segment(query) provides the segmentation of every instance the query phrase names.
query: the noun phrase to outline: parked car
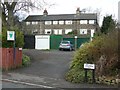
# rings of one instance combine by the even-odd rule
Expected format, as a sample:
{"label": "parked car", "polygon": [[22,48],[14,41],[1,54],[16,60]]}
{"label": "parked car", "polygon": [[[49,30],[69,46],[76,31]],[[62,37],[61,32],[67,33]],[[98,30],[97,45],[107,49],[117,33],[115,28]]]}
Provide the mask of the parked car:
{"label": "parked car", "polygon": [[66,40],[62,41],[61,42],[59,46],[59,50],[70,50],[70,51],[74,50],[74,46],[71,41],[64,41]]}

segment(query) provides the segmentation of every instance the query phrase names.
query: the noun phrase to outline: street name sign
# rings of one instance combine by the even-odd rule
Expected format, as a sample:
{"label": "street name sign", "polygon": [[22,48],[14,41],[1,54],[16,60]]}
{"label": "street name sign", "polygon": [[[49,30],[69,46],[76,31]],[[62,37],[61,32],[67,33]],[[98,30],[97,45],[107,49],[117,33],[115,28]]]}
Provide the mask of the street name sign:
{"label": "street name sign", "polygon": [[84,69],[95,69],[95,64],[89,64],[85,63],[84,65]]}

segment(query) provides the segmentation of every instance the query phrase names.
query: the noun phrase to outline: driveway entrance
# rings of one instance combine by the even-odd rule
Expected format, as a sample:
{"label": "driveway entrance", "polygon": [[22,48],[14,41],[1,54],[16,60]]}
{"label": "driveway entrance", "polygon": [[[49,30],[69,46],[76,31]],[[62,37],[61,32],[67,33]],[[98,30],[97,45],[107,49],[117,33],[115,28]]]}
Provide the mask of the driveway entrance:
{"label": "driveway entrance", "polygon": [[64,78],[64,76],[69,67],[70,61],[72,60],[73,52],[65,51],[59,51],[55,50],[49,51],[31,50],[24,50],[23,52],[31,57],[31,65],[28,67],[23,68],[15,70],[15,72],[24,73],[35,75],[42,76],[50,77],[55,78]]}

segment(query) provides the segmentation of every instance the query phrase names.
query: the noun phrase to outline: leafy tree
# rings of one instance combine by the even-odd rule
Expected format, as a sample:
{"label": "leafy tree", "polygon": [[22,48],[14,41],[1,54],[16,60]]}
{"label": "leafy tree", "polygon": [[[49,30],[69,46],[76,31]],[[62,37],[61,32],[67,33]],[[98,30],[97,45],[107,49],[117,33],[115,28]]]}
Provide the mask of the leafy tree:
{"label": "leafy tree", "polygon": [[113,15],[104,17],[101,29],[100,28],[101,32],[102,33],[106,34],[110,31],[113,30],[115,30],[115,24],[116,26],[114,19],[113,21],[112,16]]}

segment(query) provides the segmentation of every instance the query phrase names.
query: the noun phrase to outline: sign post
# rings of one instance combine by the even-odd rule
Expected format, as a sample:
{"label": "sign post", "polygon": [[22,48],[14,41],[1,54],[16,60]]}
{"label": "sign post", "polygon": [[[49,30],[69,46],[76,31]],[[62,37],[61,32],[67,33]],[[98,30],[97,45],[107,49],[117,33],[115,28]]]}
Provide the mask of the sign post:
{"label": "sign post", "polygon": [[75,51],[77,48],[77,36],[73,37],[75,38]]}
{"label": "sign post", "polygon": [[14,51],[13,53],[14,65],[15,63],[15,55],[16,57],[15,53],[16,55],[15,48],[15,31],[7,31],[7,40],[9,41],[13,41],[14,45],[13,47]]}
{"label": "sign post", "polygon": [[85,73],[85,82],[88,82],[87,72],[88,70],[92,70],[92,82],[95,83],[95,64],[89,64],[85,63],[84,65]]}

